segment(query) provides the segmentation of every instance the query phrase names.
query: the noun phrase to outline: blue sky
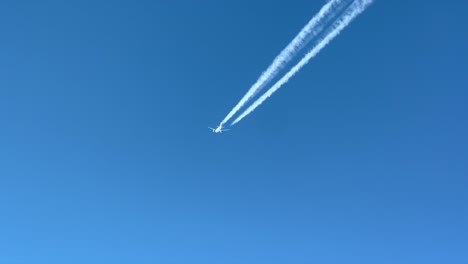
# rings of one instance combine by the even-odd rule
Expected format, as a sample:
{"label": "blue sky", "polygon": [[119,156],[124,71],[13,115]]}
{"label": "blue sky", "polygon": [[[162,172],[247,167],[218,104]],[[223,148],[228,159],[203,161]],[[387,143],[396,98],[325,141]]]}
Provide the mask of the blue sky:
{"label": "blue sky", "polygon": [[206,128],[220,122],[278,53],[326,1],[188,1],[88,1],[5,1],[0,2],[0,216],[0,263],[392,263],[468,263],[468,179],[467,66],[467,1],[377,1],[284,87],[228,133],[216,136]]}

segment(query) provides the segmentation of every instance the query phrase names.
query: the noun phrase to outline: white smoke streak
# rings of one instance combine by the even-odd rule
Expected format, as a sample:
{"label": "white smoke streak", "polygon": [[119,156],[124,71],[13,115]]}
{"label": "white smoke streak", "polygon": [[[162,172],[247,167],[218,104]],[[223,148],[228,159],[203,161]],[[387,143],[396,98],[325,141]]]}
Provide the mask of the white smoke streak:
{"label": "white smoke streak", "polygon": [[269,67],[263,72],[256,82],[252,85],[248,91],[233,109],[228,114],[220,124],[224,124],[230,120],[242,107],[266,85],[271,79],[275,77],[278,73],[297,53],[300,50],[314,37],[321,32],[324,26],[324,18],[333,17],[333,14],[337,12],[346,0],[333,0],[325,4],[321,9],[301,30],[296,36],[281,52],[273,61]]}
{"label": "white smoke streak", "polygon": [[314,48],[313,48],[288,72],[266,92],[259,98],[236,119],[231,125],[236,124],[246,116],[252,112],[283,85],[288,82],[291,77],[292,77],[304,66],[313,58],[332,40],[348,25],[352,22],[352,20],[366,9],[372,2],[372,0],[357,0],[347,8],[345,12],[337,21],[333,23],[332,28],[317,44]]}

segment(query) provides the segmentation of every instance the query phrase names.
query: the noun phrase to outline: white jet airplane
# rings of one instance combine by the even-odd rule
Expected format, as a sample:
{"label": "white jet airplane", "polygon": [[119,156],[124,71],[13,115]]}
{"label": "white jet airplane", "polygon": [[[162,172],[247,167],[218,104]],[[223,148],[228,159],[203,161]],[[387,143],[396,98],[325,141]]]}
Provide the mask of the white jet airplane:
{"label": "white jet airplane", "polygon": [[222,133],[222,132],[230,130],[231,129],[224,129],[222,128],[222,124],[221,124],[216,128],[207,127],[210,129],[215,133]]}

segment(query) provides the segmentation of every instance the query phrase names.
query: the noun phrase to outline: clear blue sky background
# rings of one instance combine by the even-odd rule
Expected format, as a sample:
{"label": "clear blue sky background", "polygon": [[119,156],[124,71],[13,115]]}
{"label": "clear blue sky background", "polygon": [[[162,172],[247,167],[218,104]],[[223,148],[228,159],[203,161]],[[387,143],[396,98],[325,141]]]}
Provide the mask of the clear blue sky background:
{"label": "clear blue sky background", "polygon": [[378,0],[307,66],[269,100],[229,132],[218,136],[206,128],[217,124],[237,102],[264,69],[325,1],[182,0],[178,1],[83,0],[77,1],[31,1],[3,0],[0,9],[0,263],[270,263],[468,263],[468,105],[468,67],[467,1],[406,1]]}

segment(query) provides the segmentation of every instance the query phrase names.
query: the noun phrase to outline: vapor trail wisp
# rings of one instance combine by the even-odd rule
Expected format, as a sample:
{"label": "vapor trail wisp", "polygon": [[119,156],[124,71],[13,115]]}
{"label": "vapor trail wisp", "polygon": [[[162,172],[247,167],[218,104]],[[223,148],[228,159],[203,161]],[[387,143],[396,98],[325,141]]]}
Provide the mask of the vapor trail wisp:
{"label": "vapor trail wisp", "polygon": [[252,112],[261,104],[275,92],[280,88],[304,66],[313,58],[351,22],[357,16],[365,10],[372,2],[372,0],[357,0],[349,6],[341,17],[337,21],[333,23],[332,28],[317,44],[314,48],[313,48],[288,72],[279,80],[264,94],[259,98],[236,119],[231,125],[238,123],[240,121],[246,116]]}
{"label": "vapor trail wisp", "polygon": [[340,8],[346,0],[331,0],[321,8],[321,9],[301,30],[296,36],[280,53],[273,61],[269,67],[264,71],[255,83],[251,86],[247,92],[232,110],[228,114],[221,123],[222,125],[229,121],[242,107],[266,85],[271,79],[275,77],[278,73],[297,53],[300,50],[315,36],[322,31],[324,22],[323,20],[332,16],[336,12],[338,12]]}

